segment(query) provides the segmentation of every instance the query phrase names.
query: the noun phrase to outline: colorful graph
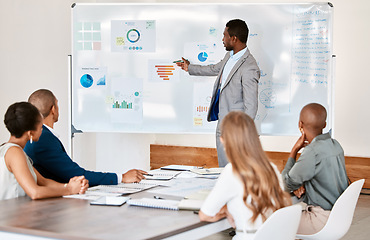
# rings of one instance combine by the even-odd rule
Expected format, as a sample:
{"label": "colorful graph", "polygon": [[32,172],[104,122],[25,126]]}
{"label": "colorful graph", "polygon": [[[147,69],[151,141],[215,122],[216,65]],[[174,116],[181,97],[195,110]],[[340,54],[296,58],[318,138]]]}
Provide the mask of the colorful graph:
{"label": "colorful graph", "polygon": [[113,105],[113,108],[120,109],[132,109],[132,102],[129,103],[125,101],[123,101],[120,103],[117,101],[115,101]]}
{"label": "colorful graph", "polygon": [[205,62],[207,60],[208,56],[209,55],[205,52],[200,52],[198,55],[198,60],[201,62]]}
{"label": "colorful graph", "polygon": [[209,107],[207,106],[208,107],[202,106],[197,106],[196,109],[196,111],[200,113],[207,112],[208,112]]}
{"label": "colorful graph", "polygon": [[156,71],[159,77],[163,80],[170,80],[170,76],[172,76],[175,69],[176,68],[172,65],[155,65],[155,68],[158,70]]}
{"label": "colorful graph", "polygon": [[100,86],[105,85],[106,85],[105,75],[97,81],[97,85],[102,85]]}
{"label": "colorful graph", "polygon": [[93,80],[92,76],[88,74],[84,74],[80,79],[80,82],[83,87],[88,88],[92,86],[93,84]]}
{"label": "colorful graph", "polygon": [[127,33],[127,37],[128,41],[132,42],[130,43],[135,43],[139,41],[140,37],[140,32],[136,29],[130,29]]}

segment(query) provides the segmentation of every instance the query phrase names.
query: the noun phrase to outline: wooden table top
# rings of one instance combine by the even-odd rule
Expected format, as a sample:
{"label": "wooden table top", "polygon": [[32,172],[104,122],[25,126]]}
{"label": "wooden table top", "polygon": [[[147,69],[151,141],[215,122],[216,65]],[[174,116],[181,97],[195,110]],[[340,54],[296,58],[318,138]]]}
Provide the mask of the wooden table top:
{"label": "wooden table top", "polygon": [[[32,200],[28,197],[22,197],[13,199],[0,201],[0,231],[14,232],[18,233],[35,235],[53,238],[72,239],[160,239],[167,237],[208,224],[200,221],[198,216],[191,211],[178,211],[157,209],[124,205],[120,207],[108,206],[91,206],[87,200],[60,198],[56,198],[41,200]],[[135,197],[149,197],[148,193],[143,192],[135,195]]]}

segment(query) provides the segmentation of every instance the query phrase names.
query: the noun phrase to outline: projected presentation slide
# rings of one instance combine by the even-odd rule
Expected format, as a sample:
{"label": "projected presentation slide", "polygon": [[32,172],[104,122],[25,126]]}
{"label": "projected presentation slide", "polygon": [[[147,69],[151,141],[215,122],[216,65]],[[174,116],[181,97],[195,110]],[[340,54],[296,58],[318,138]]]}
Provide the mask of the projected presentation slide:
{"label": "projected presentation slide", "polygon": [[129,20],[111,20],[111,52],[126,52],[128,51],[133,52],[155,52],[156,48],[156,24],[155,20]]}

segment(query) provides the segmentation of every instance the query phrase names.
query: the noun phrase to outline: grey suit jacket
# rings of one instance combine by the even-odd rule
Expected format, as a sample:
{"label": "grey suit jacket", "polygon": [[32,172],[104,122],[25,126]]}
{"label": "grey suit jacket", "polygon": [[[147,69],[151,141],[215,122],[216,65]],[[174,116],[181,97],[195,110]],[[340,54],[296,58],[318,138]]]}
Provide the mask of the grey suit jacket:
{"label": "grey suit jacket", "polygon": [[[248,49],[247,50],[235,65],[231,71],[220,93],[219,100],[219,124],[226,115],[231,111],[242,111],[244,112],[254,119],[257,113],[258,101],[258,83],[260,76],[260,70],[255,59]],[[217,76],[214,86],[210,109],[215,99],[224,67],[230,57],[230,53],[228,51],[222,61],[214,65],[203,66],[191,64],[188,67],[188,71],[190,75],[207,76]],[[208,113],[208,121],[210,121],[210,110]]]}

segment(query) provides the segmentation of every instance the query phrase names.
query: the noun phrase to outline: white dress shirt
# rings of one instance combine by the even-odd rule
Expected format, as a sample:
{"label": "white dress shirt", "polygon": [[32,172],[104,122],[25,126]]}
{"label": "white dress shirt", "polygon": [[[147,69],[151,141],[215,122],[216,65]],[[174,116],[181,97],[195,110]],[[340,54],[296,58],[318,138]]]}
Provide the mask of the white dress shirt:
{"label": "white dress shirt", "polygon": [[247,47],[234,54],[234,50],[230,51],[230,57],[224,67],[221,80],[221,89],[223,88],[226,81],[232,69],[240,58],[241,58],[246,51],[247,49]]}

